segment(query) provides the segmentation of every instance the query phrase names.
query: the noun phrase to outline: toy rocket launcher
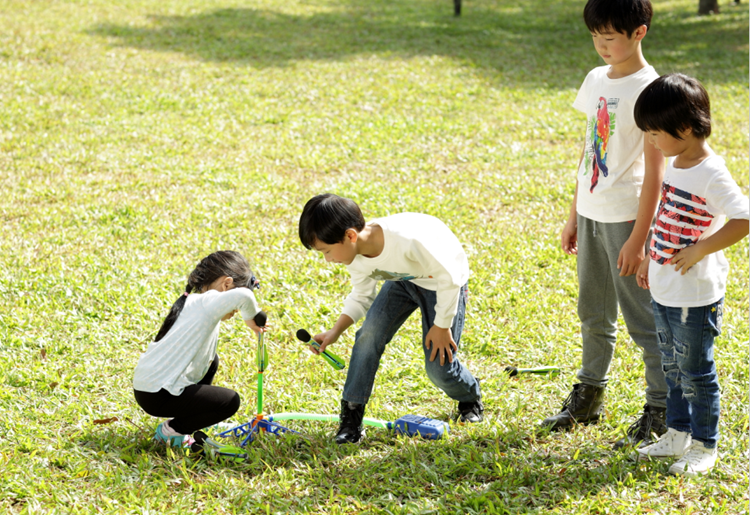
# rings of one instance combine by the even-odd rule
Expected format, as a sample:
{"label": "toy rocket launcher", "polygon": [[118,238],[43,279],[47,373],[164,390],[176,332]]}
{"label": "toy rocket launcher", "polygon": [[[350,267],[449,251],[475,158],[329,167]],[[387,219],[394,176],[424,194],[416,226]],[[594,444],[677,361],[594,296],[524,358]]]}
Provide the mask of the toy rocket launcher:
{"label": "toy rocket launcher", "polygon": [[[233,437],[240,440],[240,446],[243,447],[252,442],[261,431],[280,436],[285,433],[296,433],[298,432],[280,425],[278,421],[298,420],[335,422],[339,421],[339,415],[290,412],[268,415],[254,420],[222,432],[218,436],[226,438]],[[393,430],[396,434],[411,437],[418,436],[425,439],[432,440],[439,440],[450,431],[447,423],[426,417],[415,415],[406,415],[394,421],[388,421],[364,417],[362,423],[367,426]]]}
{"label": "toy rocket launcher", "polygon": [[[363,418],[362,423],[367,426],[393,430],[396,434],[410,437],[417,436],[431,440],[439,440],[450,431],[448,424],[442,421],[422,416],[409,414],[401,417],[395,421],[388,421],[367,417]],[[261,422],[273,427],[269,429],[264,426],[260,428],[278,435],[287,432],[296,432],[278,425],[278,421],[298,420],[339,422],[339,415],[290,412],[267,415]],[[218,436],[227,437],[233,436],[242,439],[242,447],[252,441],[257,422],[253,421],[223,432]]]}

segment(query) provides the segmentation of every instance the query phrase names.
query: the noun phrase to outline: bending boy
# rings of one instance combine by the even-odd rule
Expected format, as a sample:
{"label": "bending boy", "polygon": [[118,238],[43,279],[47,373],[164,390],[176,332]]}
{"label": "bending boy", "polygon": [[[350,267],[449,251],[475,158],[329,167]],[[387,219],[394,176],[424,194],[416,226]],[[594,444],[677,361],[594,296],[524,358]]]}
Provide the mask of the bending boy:
{"label": "bending boy", "polygon": [[[327,346],[333,344],[345,330],[366,315],[363,325],[356,333],[349,368],[341,402],[340,426],[336,438],[336,443],[356,443],[363,437],[362,422],[366,405],[372,393],[376,373],[385,348],[400,327],[417,308],[421,310],[426,373],[432,382],[458,403],[460,422],[480,422],[483,418],[479,382],[456,357],[464,322],[468,285],[469,269],[466,255],[459,241],[446,225],[432,216],[415,213],[402,213],[366,222],[357,204],[351,200],[331,194],[323,194],[312,198],[305,205],[299,223],[299,238],[305,247],[322,253],[327,261],[345,265],[351,274],[352,292],[346,299],[340,317],[331,329],[313,337],[321,346],[315,353],[323,352]],[[377,292],[377,283],[381,280],[386,282]]]}

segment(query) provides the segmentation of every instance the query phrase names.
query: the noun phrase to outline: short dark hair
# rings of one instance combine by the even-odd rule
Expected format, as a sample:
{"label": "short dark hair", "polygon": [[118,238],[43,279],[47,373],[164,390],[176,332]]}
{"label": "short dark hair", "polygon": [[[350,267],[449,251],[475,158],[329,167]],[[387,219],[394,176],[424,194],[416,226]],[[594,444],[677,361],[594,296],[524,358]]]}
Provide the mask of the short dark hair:
{"label": "short dark hair", "polygon": [[583,12],[584,20],[590,32],[600,33],[612,30],[625,34],[630,38],[637,28],[643,25],[650,29],[653,10],[650,0],[588,0]]}
{"label": "short dark hair", "polygon": [[711,133],[710,99],[705,89],[697,79],[678,73],[662,75],[646,87],[642,92],[636,102],[634,109],[634,115],[637,126],[643,131],[663,131],[678,139],[683,139],[679,133],[690,128],[694,136],[706,139]]}
{"label": "short dark hair", "polygon": [[359,207],[353,200],[328,193],[324,193],[311,198],[305,205],[299,221],[299,236],[302,243],[307,249],[312,249],[316,241],[331,244],[341,243],[344,239],[346,231],[351,228],[361,231],[365,226],[365,220]]}

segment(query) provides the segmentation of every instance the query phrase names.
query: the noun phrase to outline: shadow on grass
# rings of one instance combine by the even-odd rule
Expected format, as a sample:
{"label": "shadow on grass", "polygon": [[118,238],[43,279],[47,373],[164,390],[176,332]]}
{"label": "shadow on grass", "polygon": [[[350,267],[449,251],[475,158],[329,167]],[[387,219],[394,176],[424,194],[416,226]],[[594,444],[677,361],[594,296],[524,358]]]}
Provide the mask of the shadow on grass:
{"label": "shadow on grass", "polygon": [[[308,15],[295,15],[276,10],[241,8],[215,9],[188,16],[150,15],[148,27],[128,24],[103,24],[87,30],[90,35],[110,38],[114,44],[167,52],[178,52],[211,62],[234,62],[259,68],[288,66],[299,61],[338,61],[374,55],[403,59],[420,56],[441,56],[455,59],[488,75],[492,81],[502,81],[503,86],[522,87],[577,88],[588,70],[602,64],[592,48],[588,32],[582,20],[580,0],[545,0],[517,3],[471,2],[460,19],[453,17],[446,2],[431,0],[412,0],[405,2],[342,0],[325,11],[313,11]],[[663,72],[681,69],[706,80],[747,82],[747,11],[740,7],[720,16],[697,18],[692,11],[673,11],[657,14],[643,49],[648,60]]]}
{"label": "shadow on grass", "polygon": [[[299,442],[295,443],[295,460],[289,460],[280,450],[287,444],[281,443],[278,451],[264,450],[264,463],[271,468],[281,467],[299,470],[301,463],[328,463],[328,468],[309,474],[305,481],[307,488],[313,491],[333,485],[339,496],[356,498],[366,507],[417,507],[442,513],[442,508],[471,508],[486,513],[546,511],[568,498],[583,498],[600,492],[636,473],[636,464],[623,454],[602,454],[594,444],[580,450],[575,457],[567,454],[568,449],[551,451],[546,443],[516,432],[499,433],[492,438],[469,431],[444,443],[416,440],[403,441],[385,433],[370,436],[363,445],[341,447],[331,446],[322,441],[310,443],[309,459],[300,452]],[[269,496],[262,502],[273,504],[273,499]],[[326,500],[318,498],[316,508]]]}
{"label": "shadow on grass", "polygon": [[[537,439],[516,431],[502,432],[490,436],[469,430],[440,442],[401,438],[384,431],[370,430],[365,441],[361,445],[337,446],[331,441],[330,435],[319,430],[308,436],[286,435],[282,438],[262,436],[246,447],[250,458],[244,464],[187,457],[189,467],[197,474],[219,469],[222,475],[243,480],[256,477],[260,485],[274,481],[275,487],[246,491],[236,508],[293,511],[313,511],[334,506],[347,507],[355,499],[360,509],[404,509],[410,513],[417,508],[442,513],[446,507],[453,512],[462,507],[488,513],[545,511],[570,498],[583,498],[605,490],[637,472],[635,464],[623,454],[604,454],[593,444],[579,449],[575,456],[568,455],[568,449],[553,448],[549,441]],[[120,461],[151,477],[157,468],[160,480],[169,481],[171,473],[179,479],[184,458],[143,438],[142,431],[118,435],[107,429],[84,435],[79,443],[97,452],[98,456]],[[285,478],[285,483],[275,483],[277,478]]]}

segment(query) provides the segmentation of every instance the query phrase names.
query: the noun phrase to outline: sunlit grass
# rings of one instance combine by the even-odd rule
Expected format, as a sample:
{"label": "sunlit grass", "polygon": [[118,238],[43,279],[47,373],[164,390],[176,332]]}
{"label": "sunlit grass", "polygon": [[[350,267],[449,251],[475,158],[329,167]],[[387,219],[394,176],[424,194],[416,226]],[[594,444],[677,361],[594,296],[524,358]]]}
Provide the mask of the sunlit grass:
{"label": "sunlit grass", "polygon": [[[0,470],[0,510],[15,512],[245,513],[249,512],[384,513],[739,513],[748,509],[748,240],[727,252],[732,264],[723,332],[716,349],[723,396],[721,463],[707,481],[688,481],[668,476],[666,464],[637,465],[630,454],[611,452],[611,445],[643,408],[643,370],[636,348],[623,331],[612,368],[605,423],[567,434],[537,436],[535,424],[561,406],[580,362],[574,261],[559,252],[558,238],[572,194],[584,120],[570,105],[588,69],[600,65],[581,17],[582,2],[542,0],[517,4],[469,0],[457,20],[448,0],[172,1],[16,1],[6,1],[0,11],[0,352]],[[254,442],[247,465],[223,465],[185,459],[150,442],[156,420],[140,412],[131,394],[132,369],[198,260],[213,250],[230,247],[246,254],[264,285],[259,297],[272,325],[265,411],[335,412],[344,379],[293,340],[295,329],[323,330],[335,320],[350,284],[345,269],[330,266],[298,244],[296,225],[302,205],[312,195],[326,190],[355,198],[369,218],[404,211],[426,212],[444,219],[465,244],[473,274],[462,358],[482,381],[488,422],[473,428],[455,427],[442,442],[410,442],[373,429],[362,446],[339,449],[330,442],[333,424],[299,425],[307,437]],[[712,98],[714,130],[709,143],[722,155],[745,192],[748,187],[748,8],[727,5],[720,16],[696,18],[694,0],[657,1],[654,23],[643,45],[646,58],[661,72],[684,71],[704,81]],[[447,421],[455,408],[423,374],[416,316],[389,346],[367,415],[388,419],[415,412]],[[254,341],[239,321],[231,321],[222,330],[218,383],[237,389],[244,399],[237,421],[247,420],[255,409]],[[562,366],[561,376],[507,379],[502,371],[507,364]],[[352,331],[335,348],[348,359]]]}

